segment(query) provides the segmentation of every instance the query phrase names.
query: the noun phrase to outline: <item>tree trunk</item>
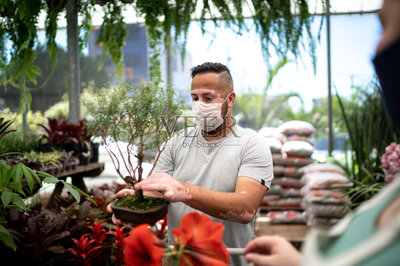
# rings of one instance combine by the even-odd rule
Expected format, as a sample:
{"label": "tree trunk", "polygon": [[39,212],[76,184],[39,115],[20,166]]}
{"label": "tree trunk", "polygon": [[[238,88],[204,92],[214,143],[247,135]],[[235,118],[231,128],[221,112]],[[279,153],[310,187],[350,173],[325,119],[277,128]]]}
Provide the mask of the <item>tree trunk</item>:
{"label": "tree trunk", "polygon": [[[140,151],[137,156],[138,162],[138,177],[137,181],[140,182],[142,179],[143,170],[142,165],[144,156],[142,151]],[[143,199],[143,191],[141,190],[135,190],[135,196],[139,199],[137,200],[142,201]]]}
{"label": "tree trunk", "polygon": [[80,119],[80,93],[79,60],[79,34],[78,21],[77,0],[68,0],[67,7],[67,37],[68,53],[67,51],[68,59],[68,86],[69,108],[68,121],[72,123],[77,123]]}

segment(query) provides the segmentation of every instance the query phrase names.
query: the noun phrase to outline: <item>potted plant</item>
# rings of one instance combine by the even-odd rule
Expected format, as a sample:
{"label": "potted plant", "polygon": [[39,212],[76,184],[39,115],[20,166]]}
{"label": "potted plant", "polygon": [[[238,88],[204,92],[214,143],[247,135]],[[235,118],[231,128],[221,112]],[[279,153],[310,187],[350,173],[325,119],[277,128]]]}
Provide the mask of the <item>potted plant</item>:
{"label": "potted plant", "polygon": [[[147,85],[137,89],[129,84],[122,84],[110,88],[93,88],[83,95],[82,99],[92,117],[88,121],[88,127],[91,134],[100,138],[108,153],[119,176],[133,188],[134,184],[142,180],[143,170],[142,166],[145,149],[157,148],[158,153],[155,159],[151,173],[175,125],[181,102],[173,98],[170,93],[155,85]],[[114,214],[121,219],[135,224],[146,223],[153,223],[165,217],[167,205],[164,199],[144,196],[142,190],[136,190],[135,195],[122,198],[112,203]],[[157,214],[153,218],[152,213],[155,208]],[[148,204],[156,205],[150,208]],[[127,210],[136,208],[137,205],[138,210]]]}
{"label": "potted plant", "polygon": [[63,117],[58,119],[48,118],[48,126],[41,124],[38,125],[45,130],[45,133],[41,135],[40,141],[44,140],[48,143],[40,144],[40,151],[64,150],[69,151],[73,151],[73,156],[78,157],[81,165],[88,164],[93,156],[93,148],[94,144],[90,142],[91,135],[88,134],[87,127],[84,120],[81,120],[77,123],[70,123]]}

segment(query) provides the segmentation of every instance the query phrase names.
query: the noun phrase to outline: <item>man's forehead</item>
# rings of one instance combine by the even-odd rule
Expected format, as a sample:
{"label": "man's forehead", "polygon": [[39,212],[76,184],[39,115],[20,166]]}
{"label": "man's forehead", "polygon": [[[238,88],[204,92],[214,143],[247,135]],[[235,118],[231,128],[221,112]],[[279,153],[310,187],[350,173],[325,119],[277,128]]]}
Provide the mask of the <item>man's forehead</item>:
{"label": "man's forehead", "polygon": [[221,93],[217,91],[208,89],[193,89],[195,90],[191,90],[191,95],[198,95],[196,96],[205,95],[210,95],[221,96]]}

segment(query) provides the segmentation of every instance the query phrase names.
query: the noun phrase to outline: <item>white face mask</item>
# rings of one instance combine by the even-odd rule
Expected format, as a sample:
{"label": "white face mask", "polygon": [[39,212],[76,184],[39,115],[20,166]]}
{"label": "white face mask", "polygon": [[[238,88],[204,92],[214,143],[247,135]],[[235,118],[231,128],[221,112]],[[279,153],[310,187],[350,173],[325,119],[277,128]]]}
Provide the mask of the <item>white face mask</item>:
{"label": "white face mask", "polygon": [[195,117],[192,119],[200,128],[206,132],[212,131],[219,127],[223,123],[225,117],[221,117],[221,108],[223,104],[226,100],[228,98],[229,94],[228,94],[225,99],[222,103],[211,103],[207,104],[199,101],[192,102],[192,112]]}

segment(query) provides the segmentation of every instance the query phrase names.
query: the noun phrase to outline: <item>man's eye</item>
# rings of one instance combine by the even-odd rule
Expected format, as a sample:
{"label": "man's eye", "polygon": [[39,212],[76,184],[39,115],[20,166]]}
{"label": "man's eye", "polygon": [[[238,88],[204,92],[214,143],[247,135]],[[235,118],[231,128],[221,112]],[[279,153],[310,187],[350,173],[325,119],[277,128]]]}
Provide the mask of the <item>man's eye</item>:
{"label": "man's eye", "polygon": [[192,98],[192,101],[198,101],[198,98]]}
{"label": "man's eye", "polygon": [[205,100],[208,101],[212,101],[213,99],[209,97],[206,97]]}

